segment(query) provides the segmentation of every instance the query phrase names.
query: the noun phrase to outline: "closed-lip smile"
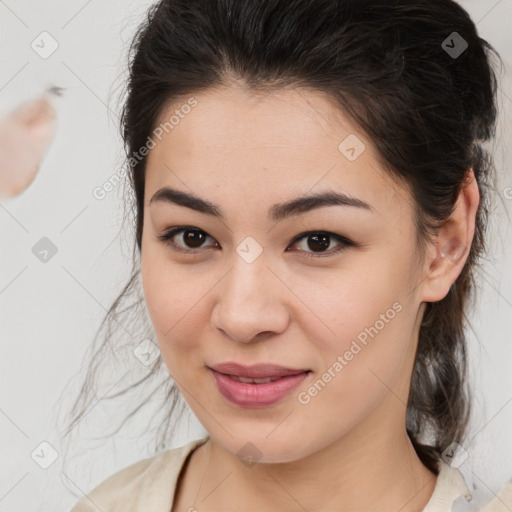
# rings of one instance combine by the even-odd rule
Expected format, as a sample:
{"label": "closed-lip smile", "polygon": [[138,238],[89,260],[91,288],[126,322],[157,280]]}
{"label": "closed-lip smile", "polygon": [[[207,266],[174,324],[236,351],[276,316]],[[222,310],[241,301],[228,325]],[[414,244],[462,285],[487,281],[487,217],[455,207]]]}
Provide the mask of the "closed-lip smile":
{"label": "closed-lip smile", "polygon": [[286,376],[295,375],[311,371],[311,370],[305,368],[299,369],[293,369],[269,363],[256,364],[252,365],[244,365],[233,362],[226,362],[214,365],[209,368],[215,371],[227,375],[257,379],[260,378],[278,378]]}
{"label": "closed-lip smile", "polygon": [[217,387],[222,395],[233,404],[246,408],[259,408],[266,407],[280,401],[295,388],[311,373],[311,369],[295,369],[269,363],[250,365],[243,365],[232,362],[226,362],[207,367],[214,376]]}

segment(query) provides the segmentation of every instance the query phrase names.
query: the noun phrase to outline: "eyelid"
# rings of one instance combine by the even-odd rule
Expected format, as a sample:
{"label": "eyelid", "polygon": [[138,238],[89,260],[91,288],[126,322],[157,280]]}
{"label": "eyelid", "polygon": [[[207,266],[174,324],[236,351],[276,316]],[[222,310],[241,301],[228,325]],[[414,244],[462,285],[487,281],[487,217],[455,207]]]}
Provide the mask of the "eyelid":
{"label": "eyelid", "polygon": [[[332,256],[350,247],[356,247],[359,245],[346,237],[330,231],[318,229],[319,230],[309,230],[301,233],[294,237],[288,247],[294,245],[302,239],[314,234],[323,234],[329,236],[341,245],[336,248],[328,251],[315,253],[301,250],[297,251],[307,257],[319,258]],[[215,239],[205,231],[195,226],[178,226],[166,230],[162,235],[158,235],[157,238],[174,251],[179,253],[190,254],[197,254],[208,248],[203,246],[196,249],[184,249],[170,240],[178,234],[185,231],[197,231],[205,234],[207,238]]]}

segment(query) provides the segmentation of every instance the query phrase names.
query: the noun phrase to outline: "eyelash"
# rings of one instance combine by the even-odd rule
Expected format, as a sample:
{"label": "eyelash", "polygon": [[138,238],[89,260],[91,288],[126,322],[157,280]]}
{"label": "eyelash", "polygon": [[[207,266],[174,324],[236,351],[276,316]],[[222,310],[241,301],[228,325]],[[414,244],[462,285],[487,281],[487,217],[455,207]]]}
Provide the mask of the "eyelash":
{"label": "eyelash", "polygon": [[[356,243],[338,234],[326,231],[308,231],[301,234],[294,238],[291,244],[292,246],[302,239],[314,234],[319,235],[327,235],[342,245],[337,248],[328,252],[323,252],[313,253],[301,250],[305,257],[310,258],[314,258],[330,256],[337,254],[349,247],[357,247]],[[187,231],[194,231],[203,233],[208,237],[213,238],[204,231],[198,228],[190,226],[183,226],[173,228],[156,237],[172,250],[176,252],[188,254],[197,253],[200,248],[188,250],[178,247],[171,239],[179,233]]]}

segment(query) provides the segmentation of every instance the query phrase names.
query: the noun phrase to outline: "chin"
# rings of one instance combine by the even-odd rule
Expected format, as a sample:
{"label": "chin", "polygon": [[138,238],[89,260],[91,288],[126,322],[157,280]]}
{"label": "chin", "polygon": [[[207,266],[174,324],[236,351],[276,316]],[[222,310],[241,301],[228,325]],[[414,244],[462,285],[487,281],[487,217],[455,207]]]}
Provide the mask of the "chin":
{"label": "chin", "polygon": [[257,463],[279,464],[295,462],[307,456],[314,451],[314,447],[305,445],[302,441],[297,442],[300,437],[284,430],[278,434],[277,432],[268,436],[265,434],[271,430],[262,429],[258,432],[254,432],[254,424],[247,433],[243,432],[236,432],[231,431],[232,437],[228,435],[222,434],[222,439],[213,438],[222,448],[233,456],[238,458],[242,461],[249,467]]}

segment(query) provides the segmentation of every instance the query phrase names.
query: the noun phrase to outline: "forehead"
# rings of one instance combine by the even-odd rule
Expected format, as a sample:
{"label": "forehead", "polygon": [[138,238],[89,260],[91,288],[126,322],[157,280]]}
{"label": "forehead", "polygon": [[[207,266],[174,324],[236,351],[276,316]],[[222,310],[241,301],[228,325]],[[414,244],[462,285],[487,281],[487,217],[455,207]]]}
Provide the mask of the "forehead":
{"label": "forehead", "polygon": [[[317,91],[292,88],[257,94],[240,87],[213,89],[181,99],[163,109],[157,123],[161,128],[160,140],[154,138],[156,145],[149,153],[146,168],[146,206],[154,192],[165,186],[191,190],[199,196],[224,202],[233,194],[245,194],[252,197],[284,199],[319,189],[329,188],[355,196],[373,205],[377,211],[390,206],[399,207],[396,196],[410,204],[408,195],[383,169],[372,143],[359,127],[324,95]],[[185,108],[191,97],[196,106]],[[228,196],[222,198],[222,190]]]}
{"label": "forehead", "polygon": [[[361,131],[347,118],[323,95],[317,91],[289,88],[263,93],[258,93],[239,87],[223,87],[208,90],[193,96],[197,104],[186,114],[175,120],[176,124],[163,135],[173,146],[173,151],[179,150],[192,151],[199,157],[207,154],[211,158],[217,155],[208,153],[211,149],[221,150],[223,154],[237,154],[246,151],[272,156],[281,154],[290,157],[296,154],[311,160],[317,157],[317,153],[329,145],[337,151],[338,143],[348,135]],[[174,114],[181,110],[189,99],[184,97],[163,109],[157,124],[161,126]]]}

